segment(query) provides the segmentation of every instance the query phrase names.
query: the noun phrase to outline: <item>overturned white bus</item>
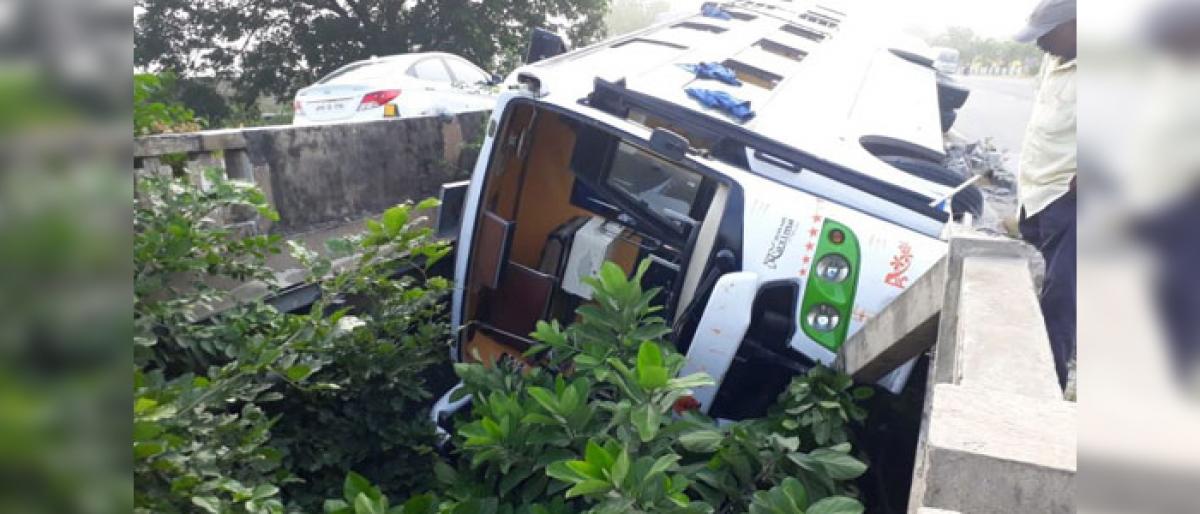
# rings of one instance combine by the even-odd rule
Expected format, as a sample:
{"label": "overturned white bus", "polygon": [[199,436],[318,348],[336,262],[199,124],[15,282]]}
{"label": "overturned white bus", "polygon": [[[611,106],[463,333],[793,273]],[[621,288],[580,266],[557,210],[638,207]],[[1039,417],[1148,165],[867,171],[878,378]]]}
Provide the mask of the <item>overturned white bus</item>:
{"label": "overturned white bus", "polygon": [[[609,259],[631,273],[641,260],[651,260],[646,285],[658,287],[675,346],[688,357],[686,372],[706,371],[719,385],[694,392],[704,411],[717,418],[739,419],[761,415],[792,377],[817,362],[830,363],[843,342],[926,271],[947,249],[941,237],[947,225],[977,213],[983,204],[978,191],[941,165],[944,132],[967,93],[939,75],[919,49],[894,47],[844,9],[825,2],[758,2],[706,3],[702,12],[518,68],[491,113],[481,153],[466,191],[458,242],[452,318],[455,335],[454,359],[493,361],[504,356],[521,360],[537,321],[557,319],[566,325],[591,292],[581,280]],[[895,392],[904,387],[912,362],[887,375],[881,385]],[[447,396],[438,404],[434,418],[451,407]]]}

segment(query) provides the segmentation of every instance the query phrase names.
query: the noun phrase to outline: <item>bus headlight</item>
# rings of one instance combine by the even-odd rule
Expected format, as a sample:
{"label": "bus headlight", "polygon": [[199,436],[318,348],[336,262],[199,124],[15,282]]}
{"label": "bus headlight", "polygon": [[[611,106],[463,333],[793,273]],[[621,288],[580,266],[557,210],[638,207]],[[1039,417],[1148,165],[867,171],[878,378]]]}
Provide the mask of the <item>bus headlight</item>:
{"label": "bus headlight", "polygon": [[817,331],[824,332],[830,332],[837,328],[840,322],[840,313],[832,306],[828,304],[817,304],[810,309],[806,317],[808,326]]}
{"label": "bus headlight", "polygon": [[815,271],[817,276],[827,281],[835,283],[839,283],[845,280],[850,274],[851,269],[850,264],[844,256],[835,253],[831,253],[824,256],[816,262]]}

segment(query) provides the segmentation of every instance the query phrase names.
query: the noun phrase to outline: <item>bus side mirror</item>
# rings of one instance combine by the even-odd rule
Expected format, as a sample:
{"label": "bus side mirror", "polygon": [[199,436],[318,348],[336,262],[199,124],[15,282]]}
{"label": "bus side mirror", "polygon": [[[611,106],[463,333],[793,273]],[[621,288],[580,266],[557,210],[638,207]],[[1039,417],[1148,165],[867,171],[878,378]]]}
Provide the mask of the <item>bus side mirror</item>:
{"label": "bus side mirror", "polygon": [[530,42],[525,57],[525,63],[530,64],[567,52],[567,46],[563,39],[557,34],[541,28],[534,28],[532,33]]}
{"label": "bus side mirror", "polygon": [[687,139],[680,135],[664,128],[658,127],[653,130],[649,141],[650,149],[669,160],[677,162],[682,160],[689,148],[689,143]]}

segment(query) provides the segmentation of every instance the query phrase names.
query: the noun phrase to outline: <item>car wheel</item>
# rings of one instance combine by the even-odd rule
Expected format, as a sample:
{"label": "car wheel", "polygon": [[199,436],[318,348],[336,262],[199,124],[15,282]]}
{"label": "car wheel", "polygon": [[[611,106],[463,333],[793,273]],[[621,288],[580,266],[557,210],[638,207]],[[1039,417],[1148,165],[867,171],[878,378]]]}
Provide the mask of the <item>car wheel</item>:
{"label": "car wheel", "polygon": [[[882,156],[881,160],[896,168],[923,179],[942,185],[955,188],[967,179],[943,166],[919,159],[897,156]],[[954,196],[952,203],[952,209],[954,213],[959,214],[969,212],[977,218],[981,216],[983,211],[984,201],[982,193],[977,186],[971,185]]]}

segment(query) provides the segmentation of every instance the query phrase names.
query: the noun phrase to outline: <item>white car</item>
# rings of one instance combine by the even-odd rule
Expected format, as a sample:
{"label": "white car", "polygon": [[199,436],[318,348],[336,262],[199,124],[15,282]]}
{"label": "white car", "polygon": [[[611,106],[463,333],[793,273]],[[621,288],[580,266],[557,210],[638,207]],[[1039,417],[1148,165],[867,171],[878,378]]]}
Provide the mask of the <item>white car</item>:
{"label": "white car", "polygon": [[353,62],[331,73],[313,85],[299,90],[294,101],[293,125],[308,125],[380,120],[486,110],[494,107],[496,99],[493,90],[499,79],[463,58],[452,54],[430,52],[394,55]]}

